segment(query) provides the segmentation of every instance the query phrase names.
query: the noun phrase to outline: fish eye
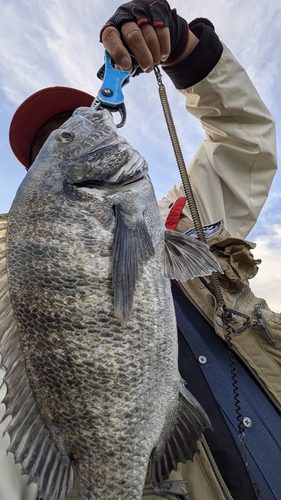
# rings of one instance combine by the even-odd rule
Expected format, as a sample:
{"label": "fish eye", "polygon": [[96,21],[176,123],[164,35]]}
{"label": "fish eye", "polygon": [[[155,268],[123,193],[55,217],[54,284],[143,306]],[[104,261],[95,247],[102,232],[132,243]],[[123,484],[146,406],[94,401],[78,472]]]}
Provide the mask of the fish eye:
{"label": "fish eye", "polygon": [[74,133],[66,129],[62,129],[57,135],[57,139],[62,142],[66,143],[71,142],[74,138],[75,137]]}

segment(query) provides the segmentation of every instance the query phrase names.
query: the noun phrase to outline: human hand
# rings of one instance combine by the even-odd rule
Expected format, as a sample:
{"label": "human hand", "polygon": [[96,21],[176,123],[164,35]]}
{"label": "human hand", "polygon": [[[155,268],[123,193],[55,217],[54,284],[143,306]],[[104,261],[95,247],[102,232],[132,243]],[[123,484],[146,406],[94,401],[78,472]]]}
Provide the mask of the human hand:
{"label": "human hand", "polygon": [[130,70],[132,65],[130,56],[128,50],[135,56],[141,69],[146,72],[152,71],[155,65],[164,62],[177,60],[185,50],[188,40],[188,26],[186,21],[178,15],[175,10],[171,10],[167,0],[135,0],[122,5],[117,10],[101,30],[100,38],[105,48],[110,54],[116,65],[120,67],[124,70]]}

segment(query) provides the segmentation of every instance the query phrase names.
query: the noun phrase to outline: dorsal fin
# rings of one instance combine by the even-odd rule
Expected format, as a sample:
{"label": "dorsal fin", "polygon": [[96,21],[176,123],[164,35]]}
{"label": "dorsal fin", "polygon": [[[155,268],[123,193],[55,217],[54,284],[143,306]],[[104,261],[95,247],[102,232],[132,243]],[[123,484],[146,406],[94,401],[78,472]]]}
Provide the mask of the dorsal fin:
{"label": "dorsal fin", "polygon": [[29,475],[29,483],[36,483],[38,488],[38,497],[47,500],[64,500],[72,486],[73,478],[73,472],[71,464],[66,465],[59,451],[51,439],[49,431],[41,420],[26,371],[23,354],[20,346],[17,323],[14,314],[9,288],[6,255],[6,244],[8,220],[8,216],[0,215],[0,340],[1,368],[5,369],[4,383],[7,387],[7,393],[2,402],[6,405],[6,411],[1,421],[3,422],[9,414],[12,418],[5,431],[10,435],[10,442],[8,450],[14,454],[15,462],[21,464],[23,474]]}

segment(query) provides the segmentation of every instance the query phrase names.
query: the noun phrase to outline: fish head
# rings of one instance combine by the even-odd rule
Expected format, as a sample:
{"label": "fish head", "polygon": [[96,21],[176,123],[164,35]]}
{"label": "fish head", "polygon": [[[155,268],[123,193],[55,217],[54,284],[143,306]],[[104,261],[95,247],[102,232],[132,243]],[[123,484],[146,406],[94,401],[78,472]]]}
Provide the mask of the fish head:
{"label": "fish head", "polygon": [[148,168],[146,161],[119,133],[109,111],[105,110],[97,110],[93,108],[81,107],[76,109],[72,116],[58,129],[52,132],[42,147],[26,177],[29,183],[34,186],[39,184],[42,190],[51,194],[62,194],[66,185],[75,188],[117,188],[141,179],[146,175]]}

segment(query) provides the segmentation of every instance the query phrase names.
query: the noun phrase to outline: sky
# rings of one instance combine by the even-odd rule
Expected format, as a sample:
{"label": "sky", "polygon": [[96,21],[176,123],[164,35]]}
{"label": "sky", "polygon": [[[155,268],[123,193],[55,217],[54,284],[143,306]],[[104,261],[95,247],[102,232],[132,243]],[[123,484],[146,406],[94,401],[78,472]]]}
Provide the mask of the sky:
{"label": "sky", "polygon": [[[100,83],[96,76],[97,71],[103,63],[104,51],[99,39],[99,30],[119,6],[119,0],[83,0],[83,2],[54,0],[43,2],[36,0],[1,0],[0,8],[0,213],[8,212],[18,187],[25,174],[25,170],[13,155],[9,147],[8,134],[10,122],[17,107],[31,94],[45,87],[57,85],[75,87],[96,96]],[[169,4],[176,8],[179,14],[189,21],[197,17],[206,17],[212,21],[221,40],[227,45],[247,71],[262,98],[276,120],[278,158],[281,165],[281,59],[280,55],[281,37],[280,25],[281,13],[280,0],[202,0],[175,0]],[[174,184],[180,184],[180,179],[159,100],[156,79],[153,73],[132,78],[124,90],[127,113],[127,122],[121,133],[142,154],[148,162],[157,198],[161,198]],[[265,298],[272,309],[277,312],[281,312],[281,169],[275,176],[268,199],[248,239],[257,243],[254,256],[262,259],[259,274],[250,282],[256,296]],[[166,86],[175,123],[186,163],[194,154],[204,136],[199,124],[185,112],[183,96],[175,90],[164,74],[163,79]]]}

